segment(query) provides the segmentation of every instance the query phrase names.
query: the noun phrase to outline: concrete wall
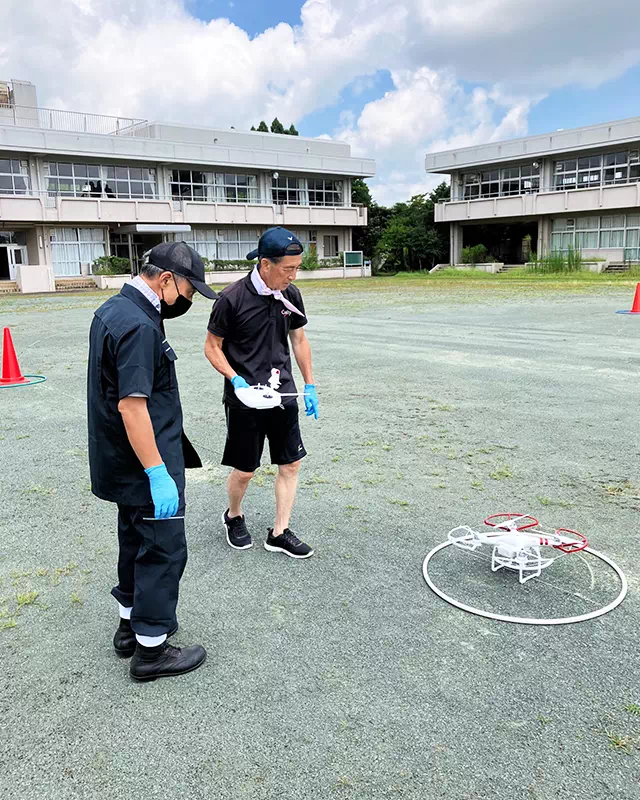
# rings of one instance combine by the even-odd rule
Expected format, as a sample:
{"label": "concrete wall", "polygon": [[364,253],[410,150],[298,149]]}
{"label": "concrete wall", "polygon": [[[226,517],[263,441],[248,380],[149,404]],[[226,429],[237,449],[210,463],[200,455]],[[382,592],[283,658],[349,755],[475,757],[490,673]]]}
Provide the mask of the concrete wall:
{"label": "concrete wall", "polygon": [[309,154],[323,156],[348,158],[351,154],[350,145],[341,142],[276,134],[247,131],[233,131],[226,129],[204,128],[167,123],[152,123],[142,128],[137,128],[133,135],[137,137],[148,136],[153,139],[203,145],[216,144],[223,147],[253,149],[269,151],[275,150],[295,154]]}
{"label": "concrete wall", "polygon": [[473,221],[477,223],[549,215],[569,215],[583,213],[604,213],[608,210],[637,209],[640,205],[640,183],[619,185],[603,186],[590,189],[580,189],[484,199],[452,201],[435,205],[435,222]]}
{"label": "concrete wall", "polygon": [[264,204],[175,202],[171,200],[133,200],[65,197],[47,198],[45,193],[38,196],[22,196],[0,195],[0,222],[42,222],[66,224],[137,223],[215,225],[241,225],[270,227],[278,224],[291,227],[302,226],[366,226],[368,221],[368,210],[364,207],[277,206]]}
{"label": "concrete wall", "polygon": [[447,173],[463,167],[479,166],[521,160],[535,161],[540,157],[598,149],[615,149],[622,145],[640,147],[640,116],[625,120],[572,129],[500,142],[496,142],[453,150],[431,153],[426,156],[425,164],[427,172],[440,172]]}
{"label": "concrete wall", "polygon": [[[371,277],[370,268],[363,268],[347,267],[346,272],[341,268],[326,268],[308,271],[300,271],[296,280],[329,279]],[[225,272],[208,272],[205,277],[208,284],[226,284],[235,282],[245,277],[247,272],[240,270]],[[119,289],[130,281],[130,276],[93,276],[98,289]]]}
{"label": "concrete wall", "polygon": [[[259,137],[252,141],[261,146],[249,147],[230,144],[170,141],[154,138],[89,134],[2,125],[0,119],[0,149],[14,152],[47,154],[51,156],[69,156],[78,159],[128,159],[134,162],[181,164],[205,166],[233,167],[256,170],[276,170],[344,176],[367,177],[375,175],[375,161],[322,152],[323,146],[318,145],[316,151],[298,152],[291,140],[298,137],[282,137],[274,135],[268,140],[272,149],[266,149]],[[241,143],[245,142],[245,134],[239,134]],[[286,147],[281,139],[287,139]]]}

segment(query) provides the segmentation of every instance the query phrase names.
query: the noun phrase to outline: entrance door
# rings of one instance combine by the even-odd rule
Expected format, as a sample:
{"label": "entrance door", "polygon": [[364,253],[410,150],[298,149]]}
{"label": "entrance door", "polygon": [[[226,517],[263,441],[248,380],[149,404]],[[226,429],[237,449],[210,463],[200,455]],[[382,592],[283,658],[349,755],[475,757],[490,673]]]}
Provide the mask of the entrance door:
{"label": "entrance door", "polygon": [[16,267],[25,263],[25,249],[19,246],[11,246],[11,245],[6,248],[7,250],[9,266],[9,279],[13,281],[16,279]]}

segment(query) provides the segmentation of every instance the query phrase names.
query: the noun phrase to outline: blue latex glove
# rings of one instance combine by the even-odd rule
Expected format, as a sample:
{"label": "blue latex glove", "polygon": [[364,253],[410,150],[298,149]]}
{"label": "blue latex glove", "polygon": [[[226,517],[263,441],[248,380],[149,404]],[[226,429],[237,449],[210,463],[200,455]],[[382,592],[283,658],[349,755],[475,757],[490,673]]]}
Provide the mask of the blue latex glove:
{"label": "blue latex glove", "polygon": [[235,375],[231,380],[232,386],[233,384],[234,389],[246,388],[250,388],[249,385],[245,379],[238,375]]}
{"label": "blue latex glove", "polygon": [[152,498],[155,509],[155,515],[156,519],[165,519],[176,515],[179,507],[179,496],[176,484],[172,477],[170,476],[164,463],[144,470],[149,479]]}
{"label": "blue latex glove", "polygon": [[319,415],[318,412],[319,400],[316,391],[315,385],[306,384],[304,388],[305,395],[304,399],[305,403],[306,417],[314,416],[317,420]]}

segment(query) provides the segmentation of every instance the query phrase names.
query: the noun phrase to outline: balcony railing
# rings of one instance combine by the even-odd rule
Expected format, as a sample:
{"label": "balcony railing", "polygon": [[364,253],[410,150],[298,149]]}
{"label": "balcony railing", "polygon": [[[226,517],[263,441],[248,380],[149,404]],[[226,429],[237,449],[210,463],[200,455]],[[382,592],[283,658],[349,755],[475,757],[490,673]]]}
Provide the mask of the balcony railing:
{"label": "balcony railing", "polygon": [[219,200],[188,196],[178,197],[174,195],[160,194],[139,194],[117,195],[104,190],[96,191],[88,187],[86,191],[66,192],[46,190],[17,189],[13,191],[0,189],[0,197],[39,197],[43,199],[47,207],[55,207],[57,198],[65,200],[82,199],[92,200],[153,201],[171,202],[176,210],[180,210],[185,203],[207,206],[216,205],[227,207],[246,205],[272,206],[278,208],[290,207],[295,208],[309,207],[314,208],[365,208],[362,204],[354,203],[349,206],[345,204],[305,203],[279,203],[263,197],[237,200]]}
{"label": "balcony railing", "polygon": [[596,181],[584,186],[579,186],[574,184],[556,185],[547,185],[533,188],[492,192],[488,192],[472,196],[466,193],[465,187],[461,187],[458,191],[453,193],[449,199],[440,200],[438,204],[444,204],[452,202],[482,200],[506,197],[520,196],[571,191],[583,191],[602,187],[623,186],[628,186],[640,183],[640,179],[632,180]]}
{"label": "balcony railing", "polygon": [[77,112],[57,109],[0,104],[0,125],[11,125],[17,127],[24,127],[80,133],[107,135],[136,136],[149,137],[148,121],[142,119]]}

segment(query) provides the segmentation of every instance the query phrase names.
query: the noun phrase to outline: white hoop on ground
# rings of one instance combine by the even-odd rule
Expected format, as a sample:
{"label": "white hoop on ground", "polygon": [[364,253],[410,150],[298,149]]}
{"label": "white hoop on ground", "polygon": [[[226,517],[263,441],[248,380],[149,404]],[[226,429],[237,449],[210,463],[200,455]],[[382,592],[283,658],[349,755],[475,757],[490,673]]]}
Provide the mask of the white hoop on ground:
{"label": "white hoop on ground", "polygon": [[569,617],[550,619],[543,619],[509,616],[486,611],[472,607],[449,596],[434,584],[428,573],[428,565],[432,558],[440,551],[454,544],[451,540],[438,545],[429,552],[423,561],[423,576],[430,589],[439,597],[455,607],[472,614],[486,618],[513,623],[532,625],[557,625],[583,622],[603,616],[613,610],[621,604],[625,598],[628,590],[628,585],[626,577],[622,571],[614,561],[603,554],[589,547],[585,548],[582,552],[589,553],[602,561],[614,570],[621,582],[621,590],[618,596],[611,602],[602,608],[586,614]]}

